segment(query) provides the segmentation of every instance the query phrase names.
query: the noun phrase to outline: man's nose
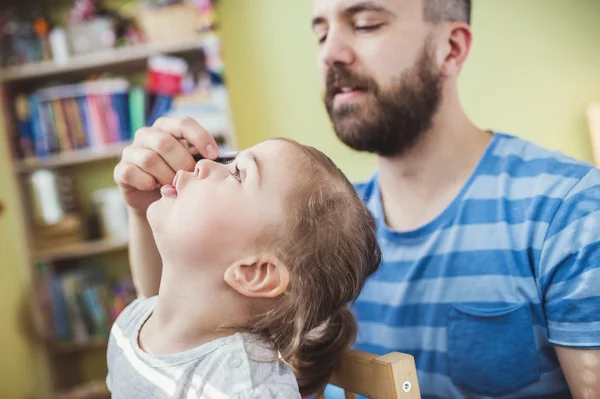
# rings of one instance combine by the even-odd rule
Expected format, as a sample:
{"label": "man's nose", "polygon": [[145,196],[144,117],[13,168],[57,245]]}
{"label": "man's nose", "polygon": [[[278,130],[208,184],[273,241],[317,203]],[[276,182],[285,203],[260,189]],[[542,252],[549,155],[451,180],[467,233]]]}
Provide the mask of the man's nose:
{"label": "man's nose", "polygon": [[341,31],[330,29],[321,49],[321,59],[327,66],[331,67],[335,65],[349,65],[353,63],[355,59],[355,55],[348,35]]}

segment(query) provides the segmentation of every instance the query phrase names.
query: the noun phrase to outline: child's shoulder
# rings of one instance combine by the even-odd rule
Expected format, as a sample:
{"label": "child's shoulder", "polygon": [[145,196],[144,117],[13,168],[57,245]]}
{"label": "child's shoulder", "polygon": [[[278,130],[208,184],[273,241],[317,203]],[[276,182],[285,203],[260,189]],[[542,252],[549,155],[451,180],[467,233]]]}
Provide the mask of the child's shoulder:
{"label": "child's shoulder", "polygon": [[277,398],[301,399],[296,379],[291,369],[279,360],[277,351],[261,341],[246,334],[238,333],[224,339],[225,344],[219,346],[217,353],[213,354],[212,359],[220,365],[216,367],[210,367],[215,373],[208,378],[217,386],[222,387],[223,391],[232,397],[240,399]]}
{"label": "child's shoulder", "polygon": [[147,298],[137,298],[124,308],[113,323],[118,326],[121,331],[128,332],[131,330],[135,330],[141,322],[148,318],[151,313],[154,309],[157,296]]}

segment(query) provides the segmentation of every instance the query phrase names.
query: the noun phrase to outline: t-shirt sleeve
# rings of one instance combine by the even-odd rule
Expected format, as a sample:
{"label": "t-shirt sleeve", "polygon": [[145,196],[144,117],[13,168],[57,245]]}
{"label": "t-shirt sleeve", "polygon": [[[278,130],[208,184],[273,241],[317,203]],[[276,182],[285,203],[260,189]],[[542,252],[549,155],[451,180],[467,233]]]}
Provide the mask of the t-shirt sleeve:
{"label": "t-shirt sleeve", "polygon": [[581,348],[600,348],[600,170],[592,169],[574,186],[563,200],[549,224],[548,230],[541,250],[539,267],[540,285],[548,326],[549,341],[553,344]]}

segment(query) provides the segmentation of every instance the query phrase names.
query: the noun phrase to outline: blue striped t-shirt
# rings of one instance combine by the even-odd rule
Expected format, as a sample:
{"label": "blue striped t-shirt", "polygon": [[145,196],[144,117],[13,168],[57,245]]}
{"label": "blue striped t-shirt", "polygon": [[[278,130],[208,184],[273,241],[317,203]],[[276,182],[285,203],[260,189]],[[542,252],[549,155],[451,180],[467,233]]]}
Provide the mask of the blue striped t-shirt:
{"label": "blue striped t-shirt", "polygon": [[368,183],[355,186],[375,215],[383,258],[380,269],[367,283],[354,307],[359,324],[359,335],[356,348],[378,354],[396,351],[412,354],[415,358],[422,398],[508,397],[565,398],[571,397],[552,344],[583,348],[600,348],[600,170],[511,135],[496,133],[472,175],[454,201],[433,221],[416,230],[404,232],[393,231],[385,226],[376,175]]}

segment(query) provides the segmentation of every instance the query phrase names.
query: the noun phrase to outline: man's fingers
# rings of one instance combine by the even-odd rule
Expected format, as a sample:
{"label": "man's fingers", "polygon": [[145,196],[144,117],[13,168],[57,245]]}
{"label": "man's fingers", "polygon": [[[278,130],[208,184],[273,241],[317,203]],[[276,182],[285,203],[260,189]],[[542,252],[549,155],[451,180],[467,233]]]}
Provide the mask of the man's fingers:
{"label": "man's fingers", "polygon": [[198,122],[191,118],[187,117],[161,117],[154,123],[153,127],[168,133],[179,139],[185,139],[202,154],[205,158],[214,159],[219,155],[218,146],[215,140]]}
{"label": "man's fingers", "polygon": [[141,191],[150,191],[158,188],[158,182],[154,177],[144,171],[136,165],[129,163],[118,163],[114,170],[114,180],[120,185],[128,186]]}
{"label": "man's fingers", "polygon": [[[157,156],[163,160],[166,164],[174,173],[180,169],[190,171],[195,167],[195,162],[189,151],[182,142],[172,135],[153,128],[145,128],[139,130],[136,134],[134,139],[136,148],[145,148],[155,152]],[[151,159],[146,159],[144,164],[137,164],[143,168],[152,167],[155,160],[153,155],[149,154],[144,154]],[[151,170],[149,173],[154,174]]]}
{"label": "man's fingers", "polygon": [[[163,185],[172,183],[175,173],[175,172],[159,154],[159,153],[151,149],[143,147],[135,147],[127,147],[123,152],[123,160],[135,166],[155,179],[155,181]],[[184,155],[191,157],[188,153]]]}

